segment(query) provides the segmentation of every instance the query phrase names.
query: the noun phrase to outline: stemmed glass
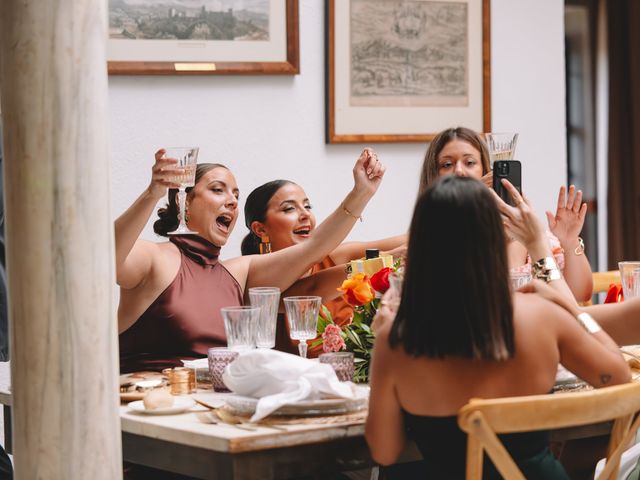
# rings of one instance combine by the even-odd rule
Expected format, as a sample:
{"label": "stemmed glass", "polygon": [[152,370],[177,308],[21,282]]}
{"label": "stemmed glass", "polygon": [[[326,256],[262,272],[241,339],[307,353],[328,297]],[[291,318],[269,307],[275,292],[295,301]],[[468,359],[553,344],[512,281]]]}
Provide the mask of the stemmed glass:
{"label": "stemmed glass", "polygon": [[165,149],[164,158],[172,158],[179,161],[173,166],[166,169],[173,169],[181,171],[172,176],[167,177],[168,181],[179,185],[178,199],[179,207],[179,224],[176,230],[167,233],[172,235],[183,234],[196,234],[197,232],[190,230],[187,225],[185,220],[186,206],[186,188],[194,186],[197,161],[199,151],[199,147],[174,147]]}
{"label": "stemmed glass", "polygon": [[514,158],[515,150],[518,138],[518,133],[514,133],[510,132],[506,133],[498,133],[492,132],[483,134],[488,148],[490,159],[491,169],[495,160],[511,160]]}
{"label": "stemmed glass", "polygon": [[317,334],[317,320],[321,304],[321,297],[317,296],[294,296],[292,297],[286,297],[283,299],[290,328],[290,338],[294,340],[299,340],[299,353],[301,357],[307,358],[307,340],[316,338]]}

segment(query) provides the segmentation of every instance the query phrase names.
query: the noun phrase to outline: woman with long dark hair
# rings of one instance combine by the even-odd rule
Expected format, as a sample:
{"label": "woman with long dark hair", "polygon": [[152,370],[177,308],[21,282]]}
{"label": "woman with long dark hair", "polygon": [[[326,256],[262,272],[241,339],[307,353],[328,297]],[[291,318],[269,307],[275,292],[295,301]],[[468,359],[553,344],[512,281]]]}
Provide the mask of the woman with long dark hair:
{"label": "woman with long dark hair", "polygon": [[[411,225],[403,289],[395,320],[389,319],[378,326],[371,373],[371,391],[366,437],[375,460],[386,465],[396,461],[408,437],[416,442],[424,458],[425,478],[465,478],[466,435],[456,426],[457,411],[473,397],[494,398],[548,393],[553,387],[559,362],[596,388],[630,381],[630,372],[616,345],[592,320],[572,316],[568,311],[536,294],[510,292],[505,229],[518,228],[511,219],[501,217],[495,195],[480,182],[470,178],[447,176],[438,180],[418,197]],[[550,479],[568,478],[547,448],[548,437],[543,431],[505,436],[503,441],[527,478]],[[550,282],[563,282],[556,267],[544,263],[551,253],[539,221],[534,220],[527,201],[518,196],[516,210],[529,216],[528,228],[518,232],[538,265],[542,265],[538,276]],[[485,478],[499,478],[493,466],[487,466]],[[381,315],[393,316],[383,308]]]}

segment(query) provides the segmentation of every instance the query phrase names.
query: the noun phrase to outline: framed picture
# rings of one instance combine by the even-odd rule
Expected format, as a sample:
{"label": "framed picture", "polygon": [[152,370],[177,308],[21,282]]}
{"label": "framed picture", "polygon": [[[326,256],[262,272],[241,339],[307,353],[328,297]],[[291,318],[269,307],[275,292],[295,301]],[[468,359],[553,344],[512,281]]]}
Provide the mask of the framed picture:
{"label": "framed picture", "polygon": [[405,142],[423,142],[431,140],[437,132],[452,126],[466,126],[479,132],[490,131],[490,21],[489,0],[327,0],[326,143]]}
{"label": "framed picture", "polygon": [[108,72],[113,75],[232,74],[299,74],[299,43],[298,0],[162,0],[109,0]]}

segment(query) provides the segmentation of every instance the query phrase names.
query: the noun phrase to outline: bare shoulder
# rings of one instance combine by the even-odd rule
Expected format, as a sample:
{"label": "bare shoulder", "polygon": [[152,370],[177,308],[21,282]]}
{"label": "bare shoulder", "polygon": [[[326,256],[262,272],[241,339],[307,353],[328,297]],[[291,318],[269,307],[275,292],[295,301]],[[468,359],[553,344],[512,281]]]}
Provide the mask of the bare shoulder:
{"label": "bare shoulder", "polygon": [[570,313],[560,306],[534,293],[516,293],[513,295],[514,317],[514,322],[524,321],[526,322],[535,321],[537,325],[546,325],[553,326],[553,329],[565,322],[569,321],[573,318]]}
{"label": "bare shoulder", "polygon": [[251,263],[256,257],[261,257],[258,255],[245,255],[227,259],[221,261],[222,264],[243,288],[246,286],[248,274]]}

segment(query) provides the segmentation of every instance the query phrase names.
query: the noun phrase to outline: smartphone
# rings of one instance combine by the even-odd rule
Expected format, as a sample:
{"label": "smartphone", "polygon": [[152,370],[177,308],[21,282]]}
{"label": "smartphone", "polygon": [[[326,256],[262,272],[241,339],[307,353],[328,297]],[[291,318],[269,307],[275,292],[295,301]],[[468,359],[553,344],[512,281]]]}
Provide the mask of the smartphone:
{"label": "smartphone", "polygon": [[517,160],[496,160],[493,165],[493,188],[500,198],[506,203],[514,207],[514,202],[510,194],[502,184],[501,179],[506,179],[522,194],[521,171],[521,163]]}

